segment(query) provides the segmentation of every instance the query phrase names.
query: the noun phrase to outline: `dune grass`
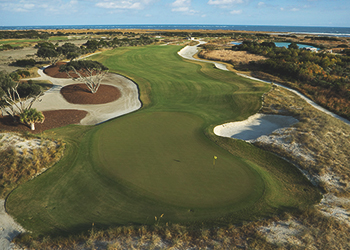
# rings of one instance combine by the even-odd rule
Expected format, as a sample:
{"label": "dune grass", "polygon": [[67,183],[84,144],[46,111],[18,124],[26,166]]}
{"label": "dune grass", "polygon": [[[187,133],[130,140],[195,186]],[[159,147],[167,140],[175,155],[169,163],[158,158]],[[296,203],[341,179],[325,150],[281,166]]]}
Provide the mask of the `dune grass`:
{"label": "dune grass", "polygon": [[[163,214],[162,223],[172,223],[218,225],[242,222],[272,215],[283,210],[294,210],[317,202],[320,198],[318,192],[293,166],[274,155],[243,142],[215,136],[211,131],[214,125],[228,121],[245,119],[260,108],[262,94],[269,89],[268,85],[238,77],[233,73],[216,70],[210,64],[186,62],[177,55],[180,46],[149,46],[145,47],[121,48],[97,55],[93,58],[102,62],[113,71],[127,76],[137,82],[144,107],[139,111],[93,127],[69,126],[46,132],[51,136],[64,139],[67,143],[65,157],[54,167],[41,176],[19,187],[8,197],[7,206],[9,213],[16,217],[19,223],[36,234],[69,234],[91,229],[92,222],[98,228],[131,224],[138,225],[160,223],[154,219]],[[219,157],[213,166],[213,155]]]}

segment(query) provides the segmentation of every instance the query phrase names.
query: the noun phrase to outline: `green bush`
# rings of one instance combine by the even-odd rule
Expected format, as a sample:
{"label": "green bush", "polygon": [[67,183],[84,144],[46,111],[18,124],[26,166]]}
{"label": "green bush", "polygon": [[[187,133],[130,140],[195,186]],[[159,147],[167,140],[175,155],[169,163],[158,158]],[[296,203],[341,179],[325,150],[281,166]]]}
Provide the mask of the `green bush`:
{"label": "green bush", "polygon": [[34,67],[36,63],[37,62],[33,59],[24,59],[20,60],[16,60],[16,62],[14,63],[16,66],[23,67]]}

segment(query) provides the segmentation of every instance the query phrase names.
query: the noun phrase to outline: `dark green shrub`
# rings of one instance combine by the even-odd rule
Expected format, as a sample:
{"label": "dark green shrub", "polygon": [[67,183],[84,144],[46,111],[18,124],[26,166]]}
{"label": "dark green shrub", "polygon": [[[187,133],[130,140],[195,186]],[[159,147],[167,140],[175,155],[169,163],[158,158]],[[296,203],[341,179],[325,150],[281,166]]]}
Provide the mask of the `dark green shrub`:
{"label": "dark green shrub", "polygon": [[15,60],[17,61],[13,64],[20,67],[34,67],[36,63],[37,62],[33,59],[24,59],[20,60]]}

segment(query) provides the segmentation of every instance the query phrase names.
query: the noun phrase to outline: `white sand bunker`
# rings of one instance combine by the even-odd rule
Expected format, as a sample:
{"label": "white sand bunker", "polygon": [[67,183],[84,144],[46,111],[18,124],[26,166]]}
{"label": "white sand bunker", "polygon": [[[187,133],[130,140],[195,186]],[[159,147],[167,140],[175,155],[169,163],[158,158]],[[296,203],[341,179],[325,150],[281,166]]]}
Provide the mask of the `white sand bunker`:
{"label": "white sand bunker", "polygon": [[298,122],[298,120],[290,116],[274,115],[256,114],[251,116],[247,120],[236,122],[232,122],[217,126],[214,129],[214,133],[219,136],[232,138],[245,140],[247,141],[256,139],[261,136],[270,134],[274,131],[281,128],[288,127]]}

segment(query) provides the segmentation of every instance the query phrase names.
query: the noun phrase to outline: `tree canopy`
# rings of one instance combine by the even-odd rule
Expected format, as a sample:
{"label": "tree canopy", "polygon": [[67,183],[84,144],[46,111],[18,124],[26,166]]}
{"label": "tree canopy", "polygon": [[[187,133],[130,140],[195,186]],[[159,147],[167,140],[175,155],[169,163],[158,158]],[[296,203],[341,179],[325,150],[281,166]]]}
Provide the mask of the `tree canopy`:
{"label": "tree canopy", "polygon": [[72,61],[66,64],[60,66],[60,71],[62,72],[66,71],[73,70],[73,67],[76,70],[102,70],[104,71],[109,69],[101,63],[96,61],[88,60],[80,60],[78,61]]}
{"label": "tree canopy", "polygon": [[[60,65],[60,71],[62,72],[66,72],[71,78],[84,82],[89,89],[93,94],[96,93],[104,76],[108,73],[108,68],[102,64],[96,61],[86,60],[81,60],[77,61],[72,61],[64,65]],[[71,73],[69,72],[73,71],[79,77],[73,77]]]}
{"label": "tree canopy", "polygon": [[340,55],[325,53],[317,53],[298,48],[295,43],[291,43],[289,48],[271,47],[264,43],[258,43],[254,41],[244,41],[241,45],[235,46],[231,49],[238,50],[242,50],[268,57],[269,59],[257,62],[252,62],[247,66],[256,71],[262,71],[280,77],[285,83],[307,95],[319,104],[347,118],[350,118],[350,56],[346,55]]}

